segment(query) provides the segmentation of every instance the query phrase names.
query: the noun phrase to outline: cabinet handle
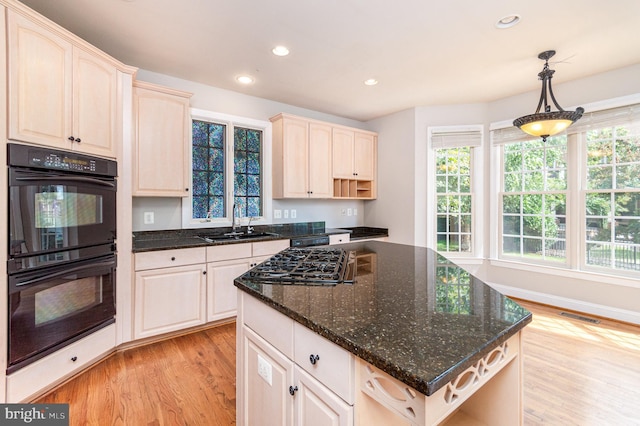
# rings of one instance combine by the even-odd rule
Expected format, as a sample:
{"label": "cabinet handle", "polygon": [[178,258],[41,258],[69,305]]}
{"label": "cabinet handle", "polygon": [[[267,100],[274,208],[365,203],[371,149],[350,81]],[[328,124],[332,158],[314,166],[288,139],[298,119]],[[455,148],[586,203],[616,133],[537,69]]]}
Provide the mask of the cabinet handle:
{"label": "cabinet handle", "polygon": [[319,355],[317,355],[311,354],[309,357],[310,363],[313,365],[315,365],[320,358]]}
{"label": "cabinet handle", "polygon": [[295,386],[291,386],[290,385],[289,390],[290,395],[294,395],[297,390],[298,392],[298,388],[297,386],[293,387]]}
{"label": "cabinet handle", "polygon": [[76,362],[77,360],[77,356],[73,356],[71,359],[72,362]]}
{"label": "cabinet handle", "polygon": [[175,257],[171,257],[171,261],[175,261],[176,258]]}
{"label": "cabinet handle", "polygon": [[75,140],[74,136],[69,136],[68,139],[69,140],[73,142]]}

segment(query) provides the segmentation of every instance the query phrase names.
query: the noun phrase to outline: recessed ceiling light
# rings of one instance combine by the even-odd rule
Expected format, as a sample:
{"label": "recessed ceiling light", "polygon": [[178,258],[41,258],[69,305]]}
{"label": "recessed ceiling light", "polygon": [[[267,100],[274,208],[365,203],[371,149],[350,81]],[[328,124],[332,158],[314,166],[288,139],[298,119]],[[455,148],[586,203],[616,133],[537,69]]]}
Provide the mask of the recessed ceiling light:
{"label": "recessed ceiling light", "polygon": [[254,82],[254,79],[251,77],[247,75],[240,75],[242,76],[238,76],[236,79],[239,83],[246,84],[250,84]]}
{"label": "recessed ceiling light", "polygon": [[364,84],[368,86],[373,86],[378,84],[378,80],[373,78],[371,78],[364,81]]}
{"label": "recessed ceiling light", "polygon": [[288,48],[284,46],[277,46],[272,49],[272,53],[277,56],[286,56],[290,53]]}
{"label": "recessed ceiling light", "polygon": [[495,26],[500,29],[505,29],[510,28],[516,25],[521,20],[520,16],[516,14],[511,14],[513,15],[508,15],[500,19],[496,22]]}

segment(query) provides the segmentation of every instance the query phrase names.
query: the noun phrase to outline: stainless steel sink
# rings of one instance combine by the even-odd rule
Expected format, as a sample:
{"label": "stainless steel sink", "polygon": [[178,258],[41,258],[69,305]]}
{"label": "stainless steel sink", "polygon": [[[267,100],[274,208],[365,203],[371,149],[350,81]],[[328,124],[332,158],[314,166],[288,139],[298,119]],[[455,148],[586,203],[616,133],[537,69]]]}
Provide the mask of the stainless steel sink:
{"label": "stainless steel sink", "polygon": [[268,237],[277,237],[280,235],[275,233],[261,232],[255,232],[251,233],[230,233],[219,235],[198,235],[198,238],[210,243],[221,241],[246,240],[256,239]]}

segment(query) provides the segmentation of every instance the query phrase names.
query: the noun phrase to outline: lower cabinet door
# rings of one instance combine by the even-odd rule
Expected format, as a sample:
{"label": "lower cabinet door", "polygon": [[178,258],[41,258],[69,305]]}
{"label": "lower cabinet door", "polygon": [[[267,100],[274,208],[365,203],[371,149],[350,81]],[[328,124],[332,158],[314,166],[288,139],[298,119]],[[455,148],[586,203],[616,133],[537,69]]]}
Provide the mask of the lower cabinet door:
{"label": "lower cabinet door", "polygon": [[237,289],[234,284],[234,279],[241,275],[250,269],[253,260],[249,258],[228,261],[210,262],[207,266],[207,307],[208,305],[207,321],[211,321],[234,317],[237,309]]}
{"label": "lower cabinet door", "polygon": [[135,338],[143,338],[198,325],[206,323],[206,291],[205,268],[204,264],[142,271],[136,272],[135,287],[135,301],[134,332]]}
{"label": "lower cabinet door", "polygon": [[240,406],[243,411],[240,416],[243,426],[293,426],[293,416],[294,398],[290,395],[289,388],[293,383],[293,362],[247,327],[243,327],[243,334],[243,385],[242,398],[243,402]]}
{"label": "lower cabinet door", "polygon": [[316,380],[303,370],[296,366],[295,369],[295,382],[298,389],[295,396],[296,402],[296,425],[313,426],[353,426],[353,407],[349,405],[326,387]]}

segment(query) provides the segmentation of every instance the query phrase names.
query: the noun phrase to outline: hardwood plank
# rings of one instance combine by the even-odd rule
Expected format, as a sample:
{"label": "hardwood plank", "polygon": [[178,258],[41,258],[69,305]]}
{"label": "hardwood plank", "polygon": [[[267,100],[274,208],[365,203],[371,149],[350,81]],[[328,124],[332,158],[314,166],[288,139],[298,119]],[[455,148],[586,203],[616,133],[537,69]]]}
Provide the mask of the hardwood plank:
{"label": "hardwood plank", "polygon": [[525,425],[640,425],[640,327],[604,319],[598,325],[562,316],[561,309],[519,300],[520,304],[534,313],[533,322],[523,331]]}
{"label": "hardwood plank", "polygon": [[[39,403],[70,402],[70,425],[203,425],[226,426],[235,424],[235,323],[230,323],[117,353],[34,402]],[[525,426],[554,425],[562,426],[573,425],[640,425],[640,327],[604,319],[597,325],[559,315],[560,309],[525,301],[517,301],[534,314],[533,322],[523,331],[524,377],[524,422]]]}

